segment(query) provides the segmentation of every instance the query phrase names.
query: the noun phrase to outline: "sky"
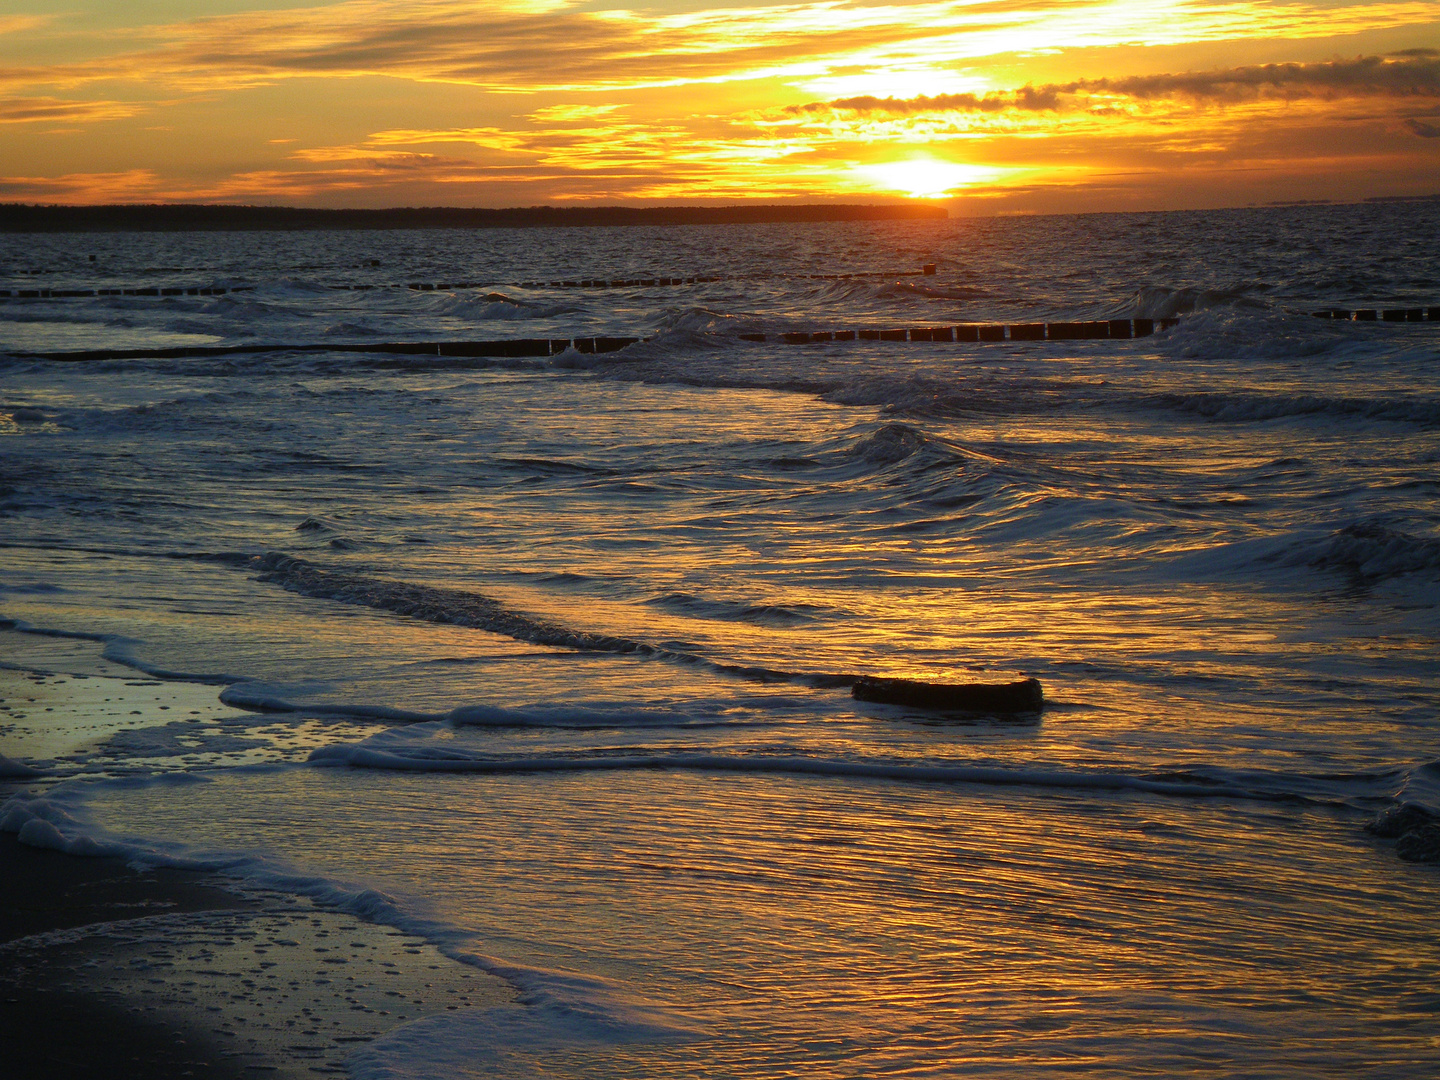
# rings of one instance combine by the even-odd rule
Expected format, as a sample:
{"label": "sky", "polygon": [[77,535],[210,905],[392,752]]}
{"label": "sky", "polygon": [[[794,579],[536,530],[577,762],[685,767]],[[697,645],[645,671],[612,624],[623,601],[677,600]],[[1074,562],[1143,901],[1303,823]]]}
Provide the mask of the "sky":
{"label": "sky", "polygon": [[784,3],[719,0],[194,0],[0,0],[0,202],[214,202],[334,207],[467,206],[935,200],[956,215],[1196,208],[1312,200],[1423,196],[1440,193],[1440,4],[1433,0],[944,0]]}

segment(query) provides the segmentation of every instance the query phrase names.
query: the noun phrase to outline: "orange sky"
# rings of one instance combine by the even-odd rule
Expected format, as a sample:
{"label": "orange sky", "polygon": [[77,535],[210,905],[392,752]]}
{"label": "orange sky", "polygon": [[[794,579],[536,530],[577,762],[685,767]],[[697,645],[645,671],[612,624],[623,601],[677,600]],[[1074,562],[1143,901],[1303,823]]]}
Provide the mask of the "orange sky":
{"label": "orange sky", "polygon": [[599,202],[941,199],[955,214],[1224,206],[1277,201],[1440,193],[1440,5],[1433,0],[1277,2],[1095,0],[755,3],[744,0],[662,0],[647,4],[560,0],[14,0],[0,5],[0,202],[218,201],[323,206],[469,205]]}

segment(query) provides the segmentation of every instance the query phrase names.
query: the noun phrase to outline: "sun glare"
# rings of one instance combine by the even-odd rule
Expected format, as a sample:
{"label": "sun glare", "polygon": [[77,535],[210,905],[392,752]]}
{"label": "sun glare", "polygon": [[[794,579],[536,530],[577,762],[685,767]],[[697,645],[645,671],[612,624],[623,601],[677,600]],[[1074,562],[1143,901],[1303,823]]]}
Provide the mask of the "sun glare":
{"label": "sun glare", "polygon": [[945,161],[927,157],[917,157],[904,160],[856,167],[855,171],[863,177],[870,188],[890,192],[899,192],[914,198],[939,198],[952,193],[957,189],[994,180],[1002,170],[988,167]]}
{"label": "sun glare", "polygon": [[907,68],[891,66],[878,70],[855,72],[829,73],[807,78],[794,84],[807,93],[823,99],[863,96],[906,98],[963,93],[983,94],[997,88],[991,79],[966,72],[948,70],[927,64]]}

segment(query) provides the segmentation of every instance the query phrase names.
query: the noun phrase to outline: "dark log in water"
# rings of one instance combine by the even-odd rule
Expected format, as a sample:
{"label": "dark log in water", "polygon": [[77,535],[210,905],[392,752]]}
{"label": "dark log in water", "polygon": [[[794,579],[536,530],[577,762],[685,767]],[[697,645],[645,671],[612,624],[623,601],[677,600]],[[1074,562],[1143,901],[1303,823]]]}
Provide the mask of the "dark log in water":
{"label": "dark log in water", "polygon": [[943,684],[896,678],[861,677],[852,686],[852,697],[864,701],[895,704],[934,710],[994,713],[1039,712],[1043,707],[1043,694],[1040,682],[1032,678],[1005,684]]}

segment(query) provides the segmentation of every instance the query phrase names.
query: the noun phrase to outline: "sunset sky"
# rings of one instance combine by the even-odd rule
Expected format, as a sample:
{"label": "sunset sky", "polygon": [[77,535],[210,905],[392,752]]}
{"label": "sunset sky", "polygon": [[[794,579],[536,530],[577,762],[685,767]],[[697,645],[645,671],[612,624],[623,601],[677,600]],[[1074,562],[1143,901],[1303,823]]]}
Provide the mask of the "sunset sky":
{"label": "sunset sky", "polygon": [[513,206],[534,204],[939,199],[956,214],[1225,206],[1295,200],[1440,193],[1440,5],[1433,0],[1325,0],[1263,3],[1223,0],[942,0],[763,4],[744,0],[343,0],[0,0],[0,201],[69,203],[207,201],[324,206]]}

